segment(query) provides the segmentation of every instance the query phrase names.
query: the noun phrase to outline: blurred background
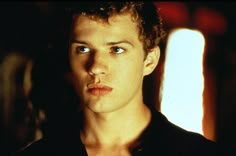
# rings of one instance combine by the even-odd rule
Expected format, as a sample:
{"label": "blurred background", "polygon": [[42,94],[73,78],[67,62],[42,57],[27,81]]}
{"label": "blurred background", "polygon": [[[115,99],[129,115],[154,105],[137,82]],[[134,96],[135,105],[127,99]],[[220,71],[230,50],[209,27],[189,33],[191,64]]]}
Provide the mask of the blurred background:
{"label": "blurred background", "polygon": [[[164,26],[167,33],[167,38],[161,45],[161,50],[167,53],[160,60],[159,66],[150,79],[146,79],[156,85],[152,88],[146,88],[146,101],[151,102],[171,120],[182,127],[200,133],[210,140],[217,141],[222,147],[226,148],[230,147],[235,148],[236,133],[236,45],[233,40],[236,34],[235,25],[235,13],[236,3],[232,2],[225,3],[221,2],[205,2],[154,2],[158,7],[163,19]],[[28,97],[32,86],[30,75],[35,56],[43,55],[50,46],[50,41],[53,35],[52,30],[54,29],[51,23],[53,16],[53,4],[49,2],[0,2],[0,8],[0,105],[1,123],[0,127],[2,150],[4,154],[9,154],[25,146],[31,142],[43,137],[42,124],[46,119],[44,111],[39,109],[36,110]],[[172,69],[167,68],[167,62],[172,65],[175,61],[182,66],[173,65]],[[173,97],[178,93],[179,102]],[[173,75],[168,77],[168,71],[172,71]],[[170,105],[174,101],[177,105]],[[176,77],[181,74],[184,77]],[[172,84],[169,87],[165,84]],[[197,66],[192,66],[195,62]],[[195,79],[198,75],[200,79]],[[200,86],[200,90],[195,88]],[[164,76],[159,77],[160,73]],[[174,86],[177,88],[169,89]],[[188,70],[184,68],[189,66]],[[175,84],[181,84],[176,87]]]}

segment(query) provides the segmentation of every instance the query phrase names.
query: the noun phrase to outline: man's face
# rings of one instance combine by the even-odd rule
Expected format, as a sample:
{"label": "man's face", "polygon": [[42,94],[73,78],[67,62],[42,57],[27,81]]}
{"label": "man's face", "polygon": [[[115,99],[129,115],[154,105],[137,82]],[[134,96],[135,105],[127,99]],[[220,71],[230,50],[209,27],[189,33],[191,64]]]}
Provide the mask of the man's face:
{"label": "man's face", "polygon": [[72,39],[70,44],[69,57],[71,68],[72,80],[80,100],[81,105],[84,109],[88,109],[94,112],[111,112],[123,108],[128,105],[136,105],[142,103],[142,83],[144,75],[147,75],[145,69],[143,43],[139,40],[138,29],[135,23],[131,20],[131,16],[127,14],[128,15],[118,15],[110,18],[109,24],[102,21],[95,21],[85,16],[80,16],[76,18],[72,32]]}

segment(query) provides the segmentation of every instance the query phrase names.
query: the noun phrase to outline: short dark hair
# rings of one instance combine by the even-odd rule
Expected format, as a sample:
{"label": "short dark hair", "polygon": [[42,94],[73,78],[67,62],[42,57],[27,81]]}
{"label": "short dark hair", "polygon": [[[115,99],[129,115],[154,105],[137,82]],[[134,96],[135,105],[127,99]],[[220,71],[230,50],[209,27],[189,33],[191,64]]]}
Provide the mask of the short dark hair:
{"label": "short dark hair", "polygon": [[[114,1],[97,2],[93,2],[89,1],[91,2],[77,2],[67,3],[66,10],[65,10],[69,15],[70,13],[70,18],[72,18],[77,15],[83,15],[88,16],[93,19],[95,20],[97,19],[101,19],[107,22],[109,22],[109,18],[114,15],[121,14],[130,13],[132,17],[132,18],[137,24],[137,26],[139,30],[139,35],[140,39],[143,43],[144,47],[144,50],[147,51],[153,48],[159,44],[161,39],[165,36],[165,33],[163,29],[162,20],[158,12],[158,10],[156,6],[155,6],[153,2],[145,2],[139,1],[135,2],[129,1],[114,2]],[[73,19],[70,20],[73,21]]]}

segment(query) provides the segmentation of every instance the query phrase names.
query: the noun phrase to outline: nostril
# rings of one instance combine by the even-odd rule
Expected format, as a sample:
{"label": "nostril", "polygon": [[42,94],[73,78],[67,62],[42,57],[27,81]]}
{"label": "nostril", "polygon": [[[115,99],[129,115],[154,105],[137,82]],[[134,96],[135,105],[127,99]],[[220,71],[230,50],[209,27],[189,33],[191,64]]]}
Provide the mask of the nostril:
{"label": "nostril", "polygon": [[90,71],[87,73],[93,77],[95,77],[96,73],[95,75],[94,73]]}

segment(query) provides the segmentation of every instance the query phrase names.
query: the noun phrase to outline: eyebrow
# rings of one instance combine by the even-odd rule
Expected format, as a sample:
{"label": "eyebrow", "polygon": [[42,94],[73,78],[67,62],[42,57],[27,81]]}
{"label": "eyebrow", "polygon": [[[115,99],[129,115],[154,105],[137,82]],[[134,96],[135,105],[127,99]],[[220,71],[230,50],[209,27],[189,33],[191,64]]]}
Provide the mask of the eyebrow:
{"label": "eyebrow", "polygon": [[84,44],[88,44],[86,42],[73,39],[72,41],[71,39],[71,43],[75,43]]}
{"label": "eyebrow", "polygon": [[108,42],[107,45],[111,45],[124,44],[128,44],[132,46],[133,47],[135,46],[130,42],[126,40],[120,40],[122,41],[112,42]]}
{"label": "eyebrow", "polygon": [[[122,41],[111,42],[105,43],[108,45],[112,45],[123,44],[127,44],[133,47],[135,46],[130,42],[126,40],[120,40]],[[74,39],[74,40],[71,41],[71,43],[85,44],[88,45],[90,44],[88,43],[87,42]]]}

